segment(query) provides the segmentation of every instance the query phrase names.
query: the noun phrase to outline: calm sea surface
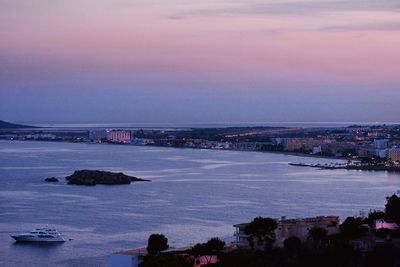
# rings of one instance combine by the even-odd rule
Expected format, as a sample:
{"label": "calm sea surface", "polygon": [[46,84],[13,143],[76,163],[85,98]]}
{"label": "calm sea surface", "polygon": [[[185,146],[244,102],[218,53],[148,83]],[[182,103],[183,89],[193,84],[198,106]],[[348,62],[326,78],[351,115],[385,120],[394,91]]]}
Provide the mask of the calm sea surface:
{"label": "calm sea surface", "polygon": [[[186,246],[216,236],[228,239],[233,235],[233,224],[248,221],[257,216],[279,217],[283,215],[290,217],[299,217],[321,215],[339,215],[343,217],[357,214],[361,210],[380,208],[384,205],[385,197],[400,187],[400,175],[383,172],[371,172],[336,170],[319,170],[310,168],[287,166],[287,162],[332,162],[332,160],[308,158],[274,154],[249,152],[200,150],[111,145],[75,144],[68,143],[0,141],[0,266],[107,266],[107,258],[113,252],[145,245],[150,233],[163,232],[169,239],[171,246]],[[57,183],[45,183],[43,179],[51,176],[64,177],[79,169],[97,169],[115,171],[153,180],[150,182],[135,183],[128,185],[87,187],[67,185],[63,182]],[[73,240],[57,245],[17,244],[10,238],[9,234],[33,229],[49,223]]]}

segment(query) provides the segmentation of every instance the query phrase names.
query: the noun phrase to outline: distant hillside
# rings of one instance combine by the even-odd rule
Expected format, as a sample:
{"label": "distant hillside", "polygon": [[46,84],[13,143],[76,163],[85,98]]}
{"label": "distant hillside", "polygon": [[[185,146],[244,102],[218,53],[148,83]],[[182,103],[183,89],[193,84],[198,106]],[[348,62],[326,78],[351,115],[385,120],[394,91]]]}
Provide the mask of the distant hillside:
{"label": "distant hillside", "polygon": [[5,129],[22,128],[36,128],[35,126],[31,126],[15,124],[7,122],[0,120],[0,129]]}

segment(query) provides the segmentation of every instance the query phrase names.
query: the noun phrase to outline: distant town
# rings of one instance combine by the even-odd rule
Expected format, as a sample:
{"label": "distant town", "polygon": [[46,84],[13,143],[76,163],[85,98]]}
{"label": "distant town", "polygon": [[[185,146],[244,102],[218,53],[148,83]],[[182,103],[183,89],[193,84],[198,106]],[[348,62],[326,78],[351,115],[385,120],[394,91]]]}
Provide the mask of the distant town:
{"label": "distant town", "polygon": [[157,129],[143,128],[136,129],[72,128],[16,128],[8,127],[0,129],[0,139],[13,140],[54,141],[71,142],[83,142],[97,144],[103,143],[146,146],[157,146],[181,148],[252,151],[286,153],[301,155],[339,158],[357,161],[361,164],[371,166],[400,167],[400,125],[379,125],[367,126],[354,125],[346,127],[322,127],[318,128],[282,127],[238,127],[216,128]]}

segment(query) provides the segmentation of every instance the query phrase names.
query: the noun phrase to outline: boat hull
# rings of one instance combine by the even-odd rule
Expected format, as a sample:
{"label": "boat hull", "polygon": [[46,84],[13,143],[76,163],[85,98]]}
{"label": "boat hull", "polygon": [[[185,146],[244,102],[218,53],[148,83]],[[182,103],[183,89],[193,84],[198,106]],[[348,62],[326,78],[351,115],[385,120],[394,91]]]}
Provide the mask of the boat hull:
{"label": "boat hull", "polygon": [[53,242],[65,242],[65,241],[62,237],[48,238],[33,236],[25,236],[11,235],[12,238],[17,242],[40,242],[44,243]]}

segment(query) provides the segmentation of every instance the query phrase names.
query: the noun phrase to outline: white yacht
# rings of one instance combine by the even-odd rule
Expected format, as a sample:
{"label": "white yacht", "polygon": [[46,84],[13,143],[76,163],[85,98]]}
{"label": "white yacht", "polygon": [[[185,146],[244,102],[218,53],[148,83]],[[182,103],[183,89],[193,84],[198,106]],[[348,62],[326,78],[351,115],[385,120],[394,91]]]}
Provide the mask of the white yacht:
{"label": "white yacht", "polygon": [[16,235],[11,235],[12,239],[13,238],[18,242],[64,242],[65,240],[61,234],[57,230],[53,228],[49,228],[47,224],[45,227],[33,230],[29,232]]}

